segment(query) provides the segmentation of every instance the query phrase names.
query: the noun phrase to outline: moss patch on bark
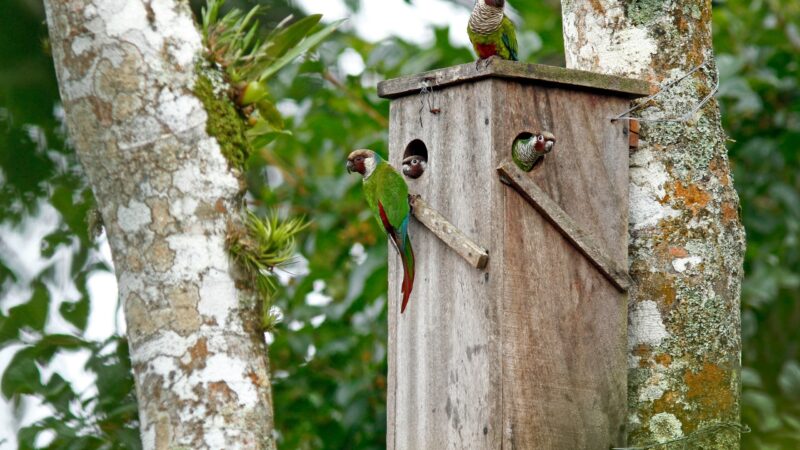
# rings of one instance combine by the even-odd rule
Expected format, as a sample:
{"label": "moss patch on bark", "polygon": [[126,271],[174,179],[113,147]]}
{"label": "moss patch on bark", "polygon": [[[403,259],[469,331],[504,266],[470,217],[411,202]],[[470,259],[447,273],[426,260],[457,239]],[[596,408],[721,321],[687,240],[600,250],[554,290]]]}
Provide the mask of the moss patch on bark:
{"label": "moss patch on bark", "polygon": [[243,172],[246,161],[252,152],[252,148],[246,136],[247,125],[233,103],[228,97],[225,90],[215,89],[215,85],[212,80],[213,74],[209,73],[214,69],[198,69],[199,74],[194,87],[194,92],[204,105],[208,115],[206,130],[208,134],[215,137],[220,145],[222,154],[228,161],[231,167]]}

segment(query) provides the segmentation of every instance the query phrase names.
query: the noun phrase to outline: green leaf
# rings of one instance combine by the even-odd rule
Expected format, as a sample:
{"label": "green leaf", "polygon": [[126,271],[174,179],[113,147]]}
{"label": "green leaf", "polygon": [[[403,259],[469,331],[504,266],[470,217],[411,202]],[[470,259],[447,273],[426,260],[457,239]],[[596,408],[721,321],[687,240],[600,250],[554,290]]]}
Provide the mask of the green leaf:
{"label": "green leaf", "polygon": [[76,302],[63,302],[58,309],[62,317],[77,327],[80,331],[85,331],[88,322],[90,307],[90,301],[87,295]]}
{"label": "green leaf", "polygon": [[35,362],[37,350],[31,347],[27,347],[17,352],[12,359],[4,371],[0,385],[3,395],[8,399],[15,395],[26,394],[31,394],[42,391],[42,387],[39,370]]}
{"label": "green leaf", "polygon": [[284,130],[284,122],[280,113],[274,104],[274,103],[267,99],[263,99],[256,104],[259,112],[260,117],[267,121],[271,125],[275,128],[280,130]]}
{"label": "green leaf", "polygon": [[790,360],[785,363],[778,378],[778,382],[783,393],[785,395],[795,400],[800,399],[800,364],[794,360]]}
{"label": "green leaf", "polygon": [[285,66],[301,55],[321,42],[328,36],[334,32],[346,19],[341,19],[330,24],[319,31],[307,36],[304,40],[287,52],[277,60],[269,64],[259,75],[259,81],[265,81]]}
{"label": "green leaf", "polygon": [[259,119],[253,127],[246,132],[247,137],[250,141],[253,148],[257,150],[264,147],[278,136],[283,135],[291,135],[292,133],[288,130],[282,130],[277,128],[265,120]]}
{"label": "green leaf", "polygon": [[42,331],[45,325],[49,306],[49,293],[45,285],[38,281],[33,283],[34,292],[31,297],[27,302],[12,308],[9,312],[8,318],[0,316],[0,342],[4,342],[8,340],[16,338],[20,329],[28,328],[37,331]]}
{"label": "green leaf", "polygon": [[59,374],[54,373],[43,390],[43,395],[46,402],[53,406],[58,412],[65,416],[71,415],[70,406],[72,400],[76,398],[76,395],[67,381],[62,378]]}
{"label": "green leaf", "polygon": [[295,46],[306,37],[311,30],[316,26],[322,18],[322,14],[315,14],[304,17],[285,28],[279,31],[271,38],[266,50],[266,56],[273,60],[282,56],[291,48]]}
{"label": "green leaf", "polygon": [[224,4],[224,0],[208,0],[205,7],[201,11],[203,35],[204,39],[207,39],[210,25],[216,23],[221,6]]}

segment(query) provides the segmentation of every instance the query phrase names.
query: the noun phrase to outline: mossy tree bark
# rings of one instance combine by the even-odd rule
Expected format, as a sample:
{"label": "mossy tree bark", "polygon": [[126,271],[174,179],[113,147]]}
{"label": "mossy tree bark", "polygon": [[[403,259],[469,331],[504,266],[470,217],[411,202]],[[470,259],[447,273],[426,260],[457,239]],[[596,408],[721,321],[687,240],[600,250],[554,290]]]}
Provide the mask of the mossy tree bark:
{"label": "mossy tree bark", "polygon": [[[740,324],[739,305],[745,235],[738,214],[738,198],[732,184],[718,105],[712,98],[688,123],[643,123],[639,147],[630,154],[630,272],[636,283],[630,292],[629,315],[629,444],[643,445],[684,436],[717,422],[739,422]],[[712,90],[718,76],[713,58],[711,27],[711,7],[710,0],[641,1],[609,0],[562,0],[565,47],[567,67],[643,79],[659,84],[676,79],[705,60],[708,65],[660,96],[642,112],[642,117],[674,116],[686,113]],[[738,449],[739,434],[724,430],[692,442],[691,448]]]}
{"label": "mossy tree bark", "polygon": [[45,0],[50,39],[70,136],[93,188],[107,230],[126,318],[137,392],[144,449],[274,449],[271,396],[266,348],[258,328],[251,292],[243,287],[224,247],[229,223],[238,221],[242,190],[240,177],[220,150],[225,144],[208,132],[209,113],[194,92],[203,43],[187,3],[170,0]]}

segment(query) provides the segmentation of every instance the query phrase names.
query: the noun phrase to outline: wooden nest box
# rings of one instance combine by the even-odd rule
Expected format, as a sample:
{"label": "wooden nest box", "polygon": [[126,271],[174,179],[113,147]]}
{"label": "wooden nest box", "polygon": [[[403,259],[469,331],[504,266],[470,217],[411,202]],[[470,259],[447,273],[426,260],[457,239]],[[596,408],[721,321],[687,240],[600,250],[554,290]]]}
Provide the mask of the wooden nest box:
{"label": "wooden nest box", "polygon": [[[488,250],[488,264],[479,270],[415,220],[409,229],[416,256],[416,280],[407,311],[399,315],[401,268],[394,251],[390,253],[389,312],[388,449],[607,449],[625,444],[626,384],[628,193],[628,121],[611,122],[611,118],[628,109],[631,99],[649,94],[647,82],[554,67],[493,60],[486,67],[472,63],[386,81],[378,85],[379,96],[391,99],[389,150],[390,164],[399,169],[405,156],[419,155],[428,160],[425,170],[417,179],[406,177],[410,189],[476,243]],[[511,149],[516,138],[545,129],[556,137],[555,149],[528,173],[511,163]]]}

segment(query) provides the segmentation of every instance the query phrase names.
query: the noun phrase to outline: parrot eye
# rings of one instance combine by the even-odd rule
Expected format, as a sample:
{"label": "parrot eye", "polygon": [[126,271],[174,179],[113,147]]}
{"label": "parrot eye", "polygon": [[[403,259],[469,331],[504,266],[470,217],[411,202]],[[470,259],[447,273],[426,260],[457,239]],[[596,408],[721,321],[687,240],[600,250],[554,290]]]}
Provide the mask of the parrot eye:
{"label": "parrot eye", "polygon": [[358,156],[357,158],[356,156],[356,161],[359,162],[363,161],[364,158],[362,156]]}
{"label": "parrot eye", "polygon": [[539,135],[538,138],[539,141],[543,141],[544,139],[542,135]]}
{"label": "parrot eye", "polygon": [[420,162],[416,159],[412,159],[411,164],[414,165],[418,164]]}

